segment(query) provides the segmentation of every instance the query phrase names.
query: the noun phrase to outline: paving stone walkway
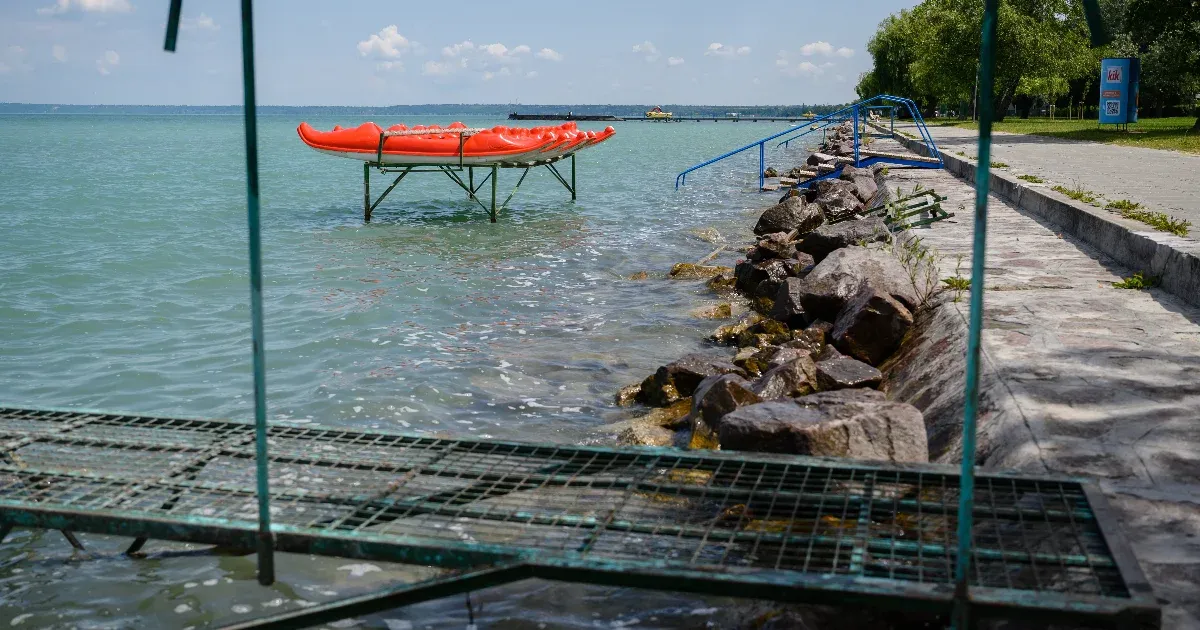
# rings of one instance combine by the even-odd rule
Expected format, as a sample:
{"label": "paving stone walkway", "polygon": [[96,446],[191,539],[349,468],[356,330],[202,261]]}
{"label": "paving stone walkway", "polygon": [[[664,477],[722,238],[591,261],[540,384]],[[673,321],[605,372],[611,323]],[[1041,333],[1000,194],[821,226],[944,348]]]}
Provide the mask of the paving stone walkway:
{"label": "paving stone walkway", "polygon": [[[1200,311],[1160,290],[1142,291],[1115,289],[1111,283],[1131,273],[1100,253],[994,197],[990,201],[986,278],[980,455],[986,467],[1083,476],[1096,479],[1118,513],[1126,535],[1165,608],[1163,629],[1200,628]],[[942,461],[958,461],[957,432],[961,431],[961,370],[969,299],[965,293],[957,303],[947,293],[932,313],[915,354],[888,396],[915,403],[932,425],[931,447]],[[945,171],[892,169],[888,184],[909,190],[918,183],[950,197],[943,205],[957,216],[917,233],[945,256],[941,277],[954,276],[957,255],[962,255],[961,274],[970,276],[974,190]],[[1044,162],[1047,177],[1056,153],[1064,162],[1108,152],[1102,145],[1045,144],[1030,152],[1029,164]],[[998,158],[1028,169],[1015,156],[1025,143],[1001,143]],[[1197,183],[1163,183],[1162,199],[1187,197],[1184,188]],[[1171,169],[1183,180],[1182,163],[1157,166],[1164,179]],[[1200,172],[1200,156],[1191,165],[1193,180]],[[1080,183],[1099,189],[1102,178]]]}
{"label": "paving stone walkway", "polygon": [[[1079,187],[1100,194],[1108,201],[1124,199],[1141,203],[1151,210],[1164,212],[1192,223],[1190,238],[1200,240],[1200,155],[1171,151],[1088,142],[1041,136],[1005,133],[994,133],[992,160],[1008,164],[1006,170],[1018,175],[1034,175],[1046,180],[1046,186],[1060,185],[1070,188]],[[974,159],[977,154],[978,131],[971,129],[931,126],[929,130],[942,153],[955,154],[961,152]],[[911,125],[898,125],[897,129],[916,134]]]}

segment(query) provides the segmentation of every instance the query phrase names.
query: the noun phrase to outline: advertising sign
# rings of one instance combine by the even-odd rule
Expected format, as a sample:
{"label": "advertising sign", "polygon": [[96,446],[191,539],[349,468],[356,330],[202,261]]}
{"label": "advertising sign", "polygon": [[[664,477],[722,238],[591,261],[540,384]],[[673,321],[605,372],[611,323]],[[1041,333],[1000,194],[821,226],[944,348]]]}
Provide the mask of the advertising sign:
{"label": "advertising sign", "polygon": [[1106,58],[1101,60],[1100,95],[1099,103],[1100,107],[1099,120],[1100,124],[1124,124],[1137,122],[1138,77],[1140,68],[1139,60],[1135,58]]}

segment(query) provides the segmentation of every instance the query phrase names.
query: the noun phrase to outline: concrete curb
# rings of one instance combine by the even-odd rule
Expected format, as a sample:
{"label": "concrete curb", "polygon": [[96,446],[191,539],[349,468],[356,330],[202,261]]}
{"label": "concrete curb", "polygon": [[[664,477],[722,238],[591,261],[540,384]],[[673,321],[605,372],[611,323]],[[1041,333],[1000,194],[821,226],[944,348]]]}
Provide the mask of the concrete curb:
{"label": "concrete curb", "polygon": [[[1161,277],[1161,287],[1191,304],[1200,306],[1200,243],[1148,228],[1144,225],[1071,199],[1047,187],[1025,182],[1008,173],[991,170],[989,184],[991,192],[1021,209],[1044,219],[1131,269]],[[974,162],[952,155],[942,154],[945,170],[974,185],[977,167]],[[904,137],[897,133],[895,139],[915,154],[929,156],[923,142]]]}

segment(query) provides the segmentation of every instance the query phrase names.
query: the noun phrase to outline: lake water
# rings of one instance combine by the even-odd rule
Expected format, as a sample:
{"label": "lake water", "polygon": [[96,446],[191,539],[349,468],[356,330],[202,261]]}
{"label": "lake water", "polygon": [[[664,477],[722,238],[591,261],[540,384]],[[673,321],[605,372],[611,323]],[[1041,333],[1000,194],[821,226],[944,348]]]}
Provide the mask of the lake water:
{"label": "lake water", "polygon": [[[739,244],[771,196],[755,193],[756,150],[693,175],[685,189],[673,190],[674,175],[685,167],[784,128],[780,123],[619,123],[613,140],[578,154],[578,202],[544,169],[531,173],[497,224],[440,173],[410,176],[376,209],[372,224],[362,223],[362,169],[360,163],[315,153],[299,142],[292,117],[265,116],[260,121],[269,418],[427,434],[571,443],[612,442],[602,427],[630,414],[612,406],[612,393],[682,354],[704,348],[702,337],[716,325],[688,313],[716,301],[699,282],[663,279],[673,262],[697,260],[724,242]],[[0,404],[249,419],[252,414],[242,119],[236,116],[0,115]],[[256,585],[253,557],[216,556],[188,546],[151,542],[147,560],[121,558],[126,539],[82,536],[92,553],[76,556],[58,532],[16,530],[0,548],[0,621],[38,628],[205,627],[346,596],[423,575],[418,568],[291,555],[279,558],[279,582],[269,589]],[[731,624],[737,613],[713,598],[531,582],[474,593],[480,627],[700,627]],[[467,607],[459,596],[364,619],[358,627],[466,627]],[[307,120],[320,129],[363,122],[321,117]],[[519,173],[505,170],[501,177],[501,199],[512,189]],[[504,123],[497,119],[463,118],[470,127]],[[375,121],[449,124],[448,118]],[[383,192],[387,176],[373,176],[372,194]],[[649,281],[624,279],[637,271],[649,271]]]}

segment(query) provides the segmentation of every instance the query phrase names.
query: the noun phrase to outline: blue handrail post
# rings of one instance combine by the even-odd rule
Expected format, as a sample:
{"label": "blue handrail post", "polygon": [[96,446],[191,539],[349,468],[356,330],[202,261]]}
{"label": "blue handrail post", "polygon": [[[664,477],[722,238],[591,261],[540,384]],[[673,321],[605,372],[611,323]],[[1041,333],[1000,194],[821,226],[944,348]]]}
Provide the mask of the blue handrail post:
{"label": "blue handrail post", "polygon": [[983,305],[988,195],[989,191],[991,130],[993,117],[993,82],[995,63],[996,26],[999,0],[986,0],[982,24],[981,59],[979,90],[980,115],[972,268],[962,446],[962,456],[957,533],[957,551],[955,567],[955,601],[952,625],[956,630],[966,630],[971,627],[970,594],[968,586],[972,551],[975,458],[976,454],[976,426],[978,407],[979,362]]}
{"label": "blue handrail post", "polygon": [[759,142],[759,190],[762,190],[764,186],[765,152],[765,142]]}
{"label": "blue handrail post", "polygon": [[274,568],[273,557],[274,543],[271,528],[266,419],[265,356],[263,324],[261,238],[257,144],[256,131],[256,107],[252,10],[252,0],[241,0],[243,59],[244,102],[249,242],[253,371],[257,492],[259,521],[257,559],[259,583],[265,586],[274,583]]}
{"label": "blue handrail post", "polygon": [[860,161],[859,154],[859,108],[855,106],[852,113],[853,115],[853,135],[854,157],[855,166],[858,166]]}

